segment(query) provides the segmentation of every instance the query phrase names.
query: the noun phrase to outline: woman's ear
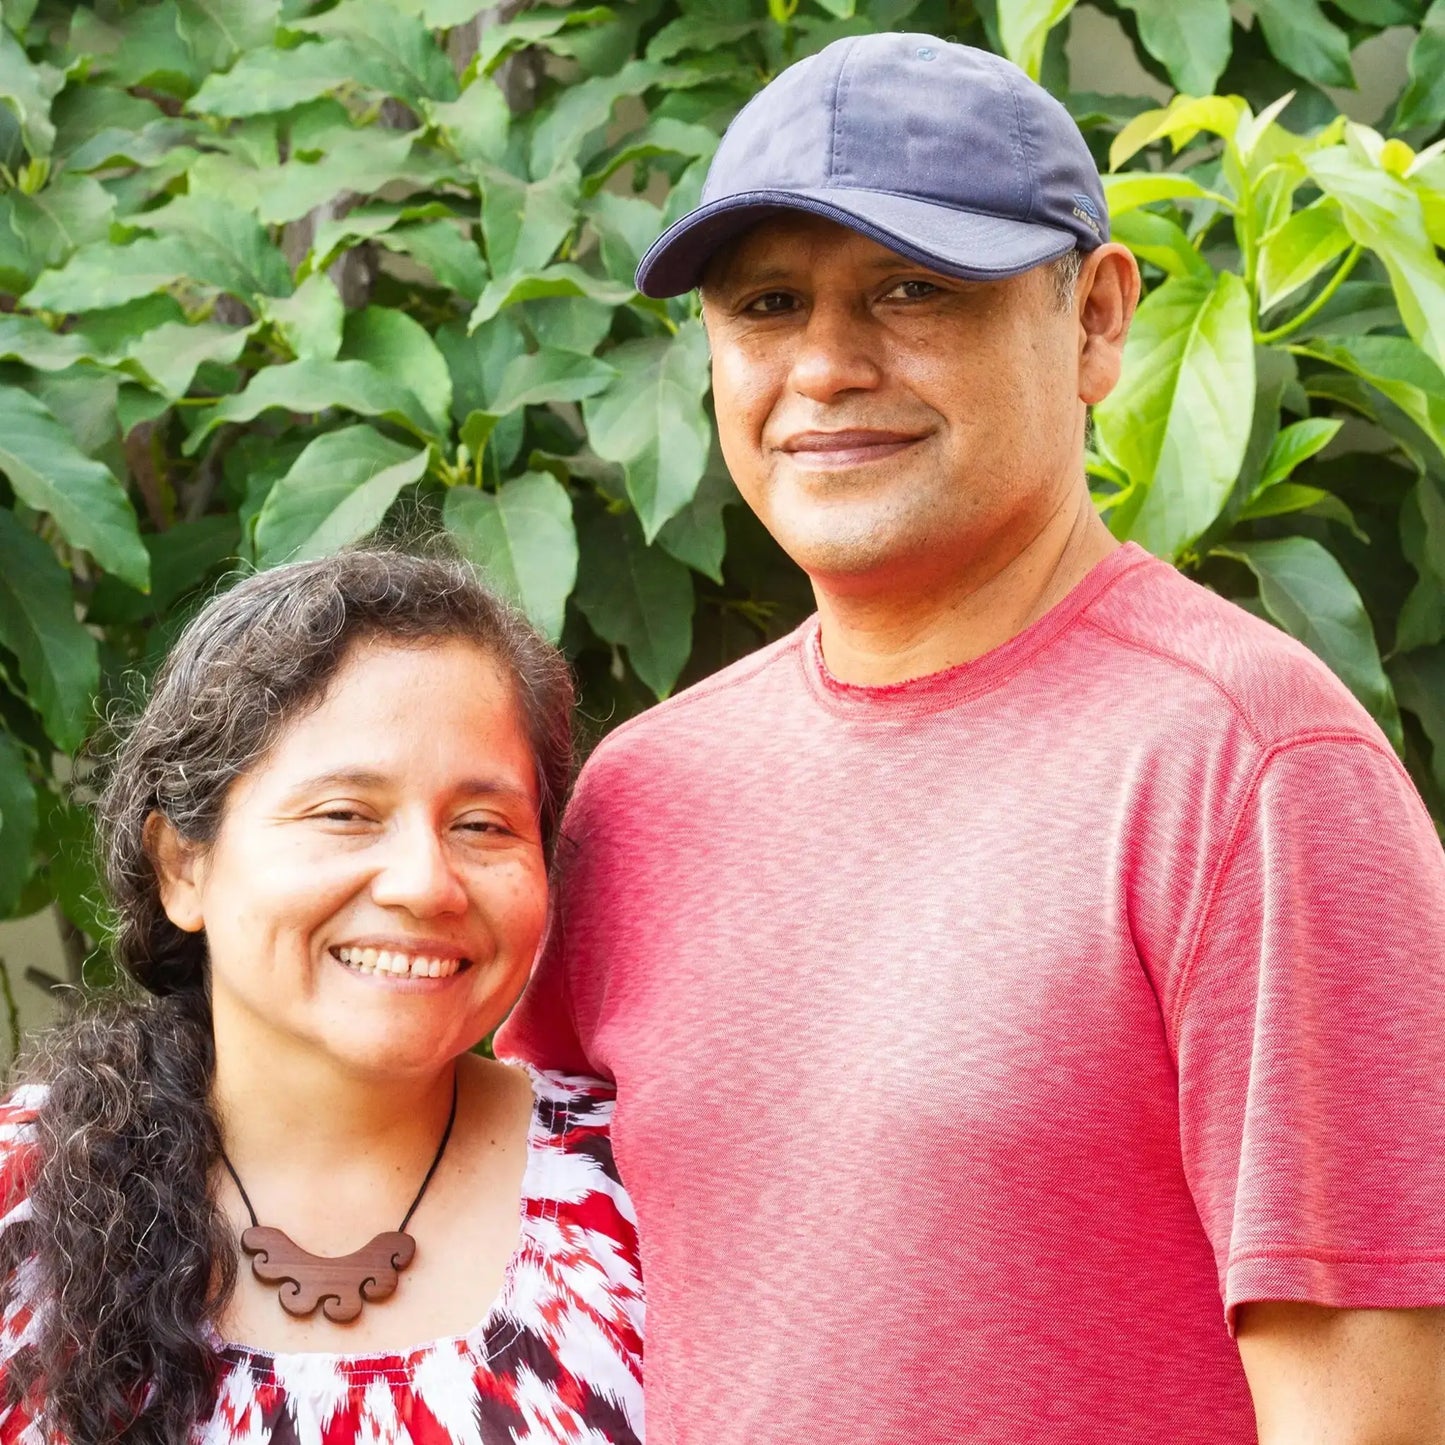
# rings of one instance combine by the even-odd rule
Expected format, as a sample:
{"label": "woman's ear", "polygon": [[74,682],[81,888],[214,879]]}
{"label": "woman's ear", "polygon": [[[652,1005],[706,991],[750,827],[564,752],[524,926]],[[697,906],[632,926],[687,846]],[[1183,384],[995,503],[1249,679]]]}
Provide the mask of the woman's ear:
{"label": "woman's ear", "polygon": [[152,811],[144,824],[143,841],[156,872],[162,906],[169,920],[182,931],[194,933],[202,930],[204,923],[199,876],[198,848],[184,840],[171,822],[158,812]]}

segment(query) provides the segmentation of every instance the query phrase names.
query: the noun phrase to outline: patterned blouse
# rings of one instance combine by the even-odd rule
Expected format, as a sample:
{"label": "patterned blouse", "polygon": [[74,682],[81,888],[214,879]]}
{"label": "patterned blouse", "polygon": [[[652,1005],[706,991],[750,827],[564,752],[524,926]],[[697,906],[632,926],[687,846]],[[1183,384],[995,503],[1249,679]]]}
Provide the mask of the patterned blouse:
{"label": "patterned blouse", "polygon": [[[587,1078],[533,1071],[534,1106],[523,1185],[521,1238],[498,1296],[483,1321],[466,1334],[392,1354],[271,1353],[215,1340],[222,1364],[215,1409],[193,1432],[194,1445],[600,1445],[640,1445],[643,1440],[642,1365],[643,1304],[634,1213],[614,1167],[609,1131],[614,1098],[612,1087]],[[44,1092],[25,1086],[0,1103],[0,1198],[11,1202],[0,1229],[27,1216],[24,1182],[36,1143],[33,1121]],[[23,1268],[0,1321],[0,1374],[24,1341],[26,1326],[42,1303],[28,1296]],[[30,1400],[8,1410],[0,1403],[0,1445],[49,1445]]]}

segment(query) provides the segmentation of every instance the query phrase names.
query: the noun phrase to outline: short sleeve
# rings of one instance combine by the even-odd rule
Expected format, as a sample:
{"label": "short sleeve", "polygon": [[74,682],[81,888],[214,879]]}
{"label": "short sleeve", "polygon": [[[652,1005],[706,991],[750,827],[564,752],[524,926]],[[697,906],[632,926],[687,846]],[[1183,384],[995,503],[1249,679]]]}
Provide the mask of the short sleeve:
{"label": "short sleeve", "polygon": [[1427,811],[1394,756],[1367,737],[1305,739],[1277,748],[1262,761],[1227,842],[1200,921],[1176,1010],[1181,1138],[1186,1175],[1214,1252],[1230,1328],[1239,1305],[1258,1300],[1301,1301],[1342,1308],[1445,1306],[1445,857]]}

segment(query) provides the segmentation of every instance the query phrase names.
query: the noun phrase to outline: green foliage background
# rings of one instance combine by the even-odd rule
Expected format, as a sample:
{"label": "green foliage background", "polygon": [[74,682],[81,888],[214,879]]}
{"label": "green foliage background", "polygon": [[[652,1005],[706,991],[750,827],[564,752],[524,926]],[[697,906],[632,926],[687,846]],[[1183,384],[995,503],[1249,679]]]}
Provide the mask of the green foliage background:
{"label": "green foliage background", "polygon": [[[1110,525],[1302,638],[1331,664],[1379,720],[1445,821],[1445,373],[1445,149],[1445,0],[1099,0],[1175,100],[1073,92],[1065,53],[1074,0],[644,0],[480,12],[474,0],[4,0],[0,42],[0,918],[58,902],[80,957],[102,936],[77,756],[127,670],[152,664],[196,602],[228,571],[323,553],[380,527],[445,528],[576,660],[591,718],[611,723],[790,628],[811,608],[807,587],[740,504],[721,464],[709,419],[707,351],[694,300],[647,301],[630,284],[640,251],[695,200],[718,135],[741,104],[782,67],[841,35],[918,28],[1006,51],[1067,101],[1105,169],[1116,234],[1141,257],[1148,285],[1119,390],[1096,414],[1089,474]],[[1351,86],[1354,49],[1395,25],[1414,28],[1409,84],[1374,128],[1345,121],[1322,87]]]}

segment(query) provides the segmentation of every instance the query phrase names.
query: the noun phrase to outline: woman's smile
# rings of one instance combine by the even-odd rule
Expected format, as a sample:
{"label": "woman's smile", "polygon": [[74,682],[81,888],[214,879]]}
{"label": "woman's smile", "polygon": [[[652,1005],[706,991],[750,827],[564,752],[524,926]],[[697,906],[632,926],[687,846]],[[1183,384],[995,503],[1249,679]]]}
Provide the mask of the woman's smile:
{"label": "woman's smile", "polygon": [[396,946],[335,946],[329,950],[332,956],[350,972],[382,981],[414,981],[449,980],[472,965],[470,959],[450,951],[433,951],[423,948],[415,950]]}

